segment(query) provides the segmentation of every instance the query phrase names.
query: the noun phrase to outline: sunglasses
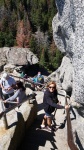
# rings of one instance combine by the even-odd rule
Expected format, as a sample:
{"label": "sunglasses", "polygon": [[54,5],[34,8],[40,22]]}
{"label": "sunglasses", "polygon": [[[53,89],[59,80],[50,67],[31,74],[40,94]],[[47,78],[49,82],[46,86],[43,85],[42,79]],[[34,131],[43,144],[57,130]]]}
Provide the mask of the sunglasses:
{"label": "sunglasses", "polygon": [[55,89],[55,87],[50,87],[52,86],[48,87],[51,89]]}

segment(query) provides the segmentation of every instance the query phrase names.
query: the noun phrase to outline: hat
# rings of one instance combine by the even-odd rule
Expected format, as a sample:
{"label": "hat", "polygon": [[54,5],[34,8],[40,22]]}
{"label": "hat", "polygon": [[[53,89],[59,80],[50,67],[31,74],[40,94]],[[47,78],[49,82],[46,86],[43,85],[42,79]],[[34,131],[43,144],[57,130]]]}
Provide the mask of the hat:
{"label": "hat", "polygon": [[2,77],[4,78],[8,78],[6,77],[10,76],[6,73],[4,73]]}

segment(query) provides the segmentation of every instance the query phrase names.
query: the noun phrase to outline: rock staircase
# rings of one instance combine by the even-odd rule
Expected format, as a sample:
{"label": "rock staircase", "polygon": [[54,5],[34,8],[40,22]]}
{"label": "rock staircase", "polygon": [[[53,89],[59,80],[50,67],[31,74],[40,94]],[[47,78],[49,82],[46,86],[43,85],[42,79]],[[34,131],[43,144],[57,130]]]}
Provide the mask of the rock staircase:
{"label": "rock staircase", "polygon": [[[61,150],[65,149],[63,150],[69,150],[69,148],[67,142],[67,136],[66,119],[66,114],[64,114],[64,110],[57,110],[55,117],[56,120],[53,121],[53,123],[56,123],[57,131],[52,133],[48,132],[49,131],[40,130],[36,130],[40,125],[43,118],[44,113],[43,108],[42,100],[43,96],[43,92],[39,91],[38,90],[36,98],[38,105],[38,113],[37,118],[30,128],[29,128],[28,132],[27,132],[23,142],[22,141],[21,147],[16,150],[20,150],[18,149],[23,150],[29,150],[27,149],[32,150],[54,150],[56,149]],[[64,105],[65,101],[65,98],[61,96],[59,96],[59,98],[62,104]]]}

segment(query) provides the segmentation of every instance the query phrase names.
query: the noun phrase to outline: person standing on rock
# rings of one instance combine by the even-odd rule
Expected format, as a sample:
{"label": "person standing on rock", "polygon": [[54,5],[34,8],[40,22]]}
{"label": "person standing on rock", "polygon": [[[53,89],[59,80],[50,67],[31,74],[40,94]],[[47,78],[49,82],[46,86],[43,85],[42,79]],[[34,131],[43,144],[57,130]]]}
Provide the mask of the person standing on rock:
{"label": "person standing on rock", "polygon": [[[41,129],[46,129],[51,132],[52,131],[56,130],[51,126],[52,122],[52,113],[54,112],[55,108],[60,109],[68,109],[69,107],[67,104],[65,107],[59,104],[59,102],[57,98],[57,94],[56,83],[53,81],[52,81],[48,83],[46,91],[44,93],[43,101],[43,105],[45,113],[41,126]],[[46,125],[47,123],[47,127]]]}
{"label": "person standing on rock", "polygon": [[[0,85],[2,89],[2,99],[4,100],[12,96],[13,94],[14,96],[14,92],[13,85],[15,85],[15,81],[13,77],[9,76],[9,74],[8,73],[4,73],[0,81]],[[9,106],[9,104],[5,104],[5,107],[8,108]]]}

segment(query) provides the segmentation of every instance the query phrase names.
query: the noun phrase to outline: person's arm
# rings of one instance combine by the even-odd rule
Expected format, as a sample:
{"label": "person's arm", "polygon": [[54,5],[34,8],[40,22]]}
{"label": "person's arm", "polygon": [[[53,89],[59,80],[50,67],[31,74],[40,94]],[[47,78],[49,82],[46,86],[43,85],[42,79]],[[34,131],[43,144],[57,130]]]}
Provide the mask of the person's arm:
{"label": "person's arm", "polygon": [[8,91],[10,91],[12,88],[13,90],[13,88],[16,83],[14,79],[12,77],[12,86],[8,87],[7,90]]}
{"label": "person's arm", "polygon": [[45,93],[44,96],[45,100],[46,98],[47,103],[53,107],[54,107],[58,109],[64,109],[65,107],[65,106],[60,105],[53,102],[52,99],[49,94]]}
{"label": "person's arm", "polygon": [[0,83],[1,88],[3,88],[3,82],[1,78]]}
{"label": "person's arm", "polygon": [[18,96],[16,100],[18,104],[20,101]]}
{"label": "person's arm", "polygon": [[2,89],[2,90],[7,91],[7,88],[4,87],[4,82],[6,82],[2,79],[1,78],[0,85]]}
{"label": "person's arm", "polygon": [[3,87],[2,82],[0,85],[2,89],[4,89],[4,85]]}
{"label": "person's arm", "polygon": [[7,88],[7,91],[9,91],[14,88],[11,86]]}
{"label": "person's arm", "polygon": [[17,90],[14,95],[10,97],[4,101],[6,103],[8,101],[12,101],[16,99],[18,97],[20,90]]}

